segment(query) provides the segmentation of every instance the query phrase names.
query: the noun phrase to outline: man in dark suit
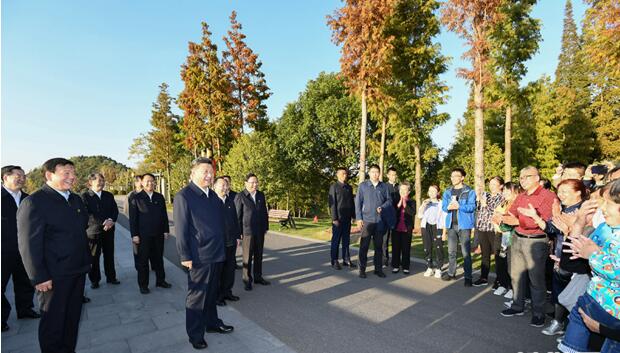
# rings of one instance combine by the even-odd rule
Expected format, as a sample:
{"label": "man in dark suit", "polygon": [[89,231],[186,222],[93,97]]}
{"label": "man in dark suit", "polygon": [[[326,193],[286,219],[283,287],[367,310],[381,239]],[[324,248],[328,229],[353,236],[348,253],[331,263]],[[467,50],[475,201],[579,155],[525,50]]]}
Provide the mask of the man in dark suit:
{"label": "man in dark suit", "polygon": [[[232,180],[230,176],[229,175],[225,175],[221,177],[224,178],[227,182],[228,186],[227,197],[229,199],[234,203],[235,197],[236,199],[237,192],[233,191],[232,188]],[[235,256],[235,268],[237,270],[241,270],[243,267],[237,263],[236,258]],[[235,247],[235,254],[236,256],[237,249],[239,245],[239,242]]]}
{"label": "man in dark suit", "polygon": [[232,290],[234,284],[235,272],[235,254],[238,242],[240,241],[241,232],[234,202],[228,195],[228,183],[224,177],[219,177],[215,179],[213,189],[222,202],[224,206],[225,261],[223,267],[220,283],[220,287],[217,305],[221,306],[226,305],[225,300],[236,301],[240,300],[238,296],[233,295]]}
{"label": "man in dark suit", "polygon": [[13,277],[13,288],[18,319],[25,318],[40,318],[40,314],[33,310],[33,302],[34,290],[26,272],[18,247],[16,214],[20,203],[29,195],[21,190],[25,183],[26,177],[21,167],[12,165],[2,167],[1,214],[1,255],[2,307],[2,332],[9,330],[7,322],[11,308],[5,294],[9,279]]}
{"label": "man in dark suit", "polygon": [[268,285],[271,283],[262,277],[262,264],[263,250],[265,235],[269,228],[268,221],[268,214],[266,202],[264,194],[257,190],[258,186],[258,179],[255,174],[251,173],[246,176],[245,185],[246,189],[236,195],[235,202],[237,214],[242,233],[243,267],[243,277],[244,287],[247,291],[252,290],[252,283],[264,285]]}
{"label": "man in dark suit", "polygon": [[88,221],[88,212],[81,198],[70,191],[76,180],[74,165],[71,161],[61,158],[54,158],[45,162],[43,166],[46,182],[43,187],[22,201],[17,213],[18,241],[19,249],[27,272],[37,291],[42,315],[39,326],[39,343],[42,352],[74,352],[76,347],[86,274],[90,269],[90,257],[86,232]]}
{"label": "man in dark suit", "polygon": [[[126,195],[126,198],[124,206],[123,212],[128,219],[129,217],[129,206],[133,197],[138,193],[142,191],[142,175],[134,175],[134,189]],[[134,244],[134,250],[133,255],[135,268],[138,270],[137,244]],[[152,268],[152,263],[151,266]]]}
{"label": "man in dark suit", "polygon": [[330,186],[328,201],[332,218],[331,260],[331,266],[339,271],[341,267],[338,261],[338,250],[341,239],[342,241],[342,254],[343,266],[349,266],[355,269],[355,264],[351,261],[349,248],[350,240],[351,219],[355,212],[355,207],[353,199],[353,192],[351,186],[347,183],[348,175],[348,169],[341,167],[337,169],[336,174],[338,181]]}
{"label": "man in dark suit", "polygon": [[[400,186],[397,180],[398,176],[397,171],[394,167],[389,167],[387,173],[388,182],[386,184],[394,205],[394,212],[396,209],[396,205],[400,199],[400,193],[399,195]],[[384,261],[384,267],[390,263],[389,250],[389,243],[392,238],[393,229],[388,227],[386,230],[386,235],[384,236],[383,247],[383,252],[385,256]]]}
{"label": "man in dark suit", "polygon": [[106,277],[106,282],[112,284],[120,284],[116,277],[114,261],[114,243],[115,223],[118,217],[118,207],[113,195],[109,192],[104,190],[105,184],[104,176],[100,173],[94,173],[88,176],[89,189],[81,195],[84,202],[88,210],[89,218],[87,233],[89,240],[89,244],[92,257],[92,267],[89,273],[89,278],[93,289],[99,288],[99,281],[101,280],[100,265],[100,257],[102,252],[104,259],[104,270]]}
{"label": "man in dark suit", "polygon": [[196,349],[203,349],[207,347],[207,343],[204,338],[205,329],[209,332],[228,333],[233,331],[233,327],[224,324],[218,317],[216,303],[219,287],[219,280],[225,258],[224,248],[225,216],[224,205],[215,193],[209,189],[213,179],[214,171],[211,159],[201,157],[193,160],[191,170],[190,183],[175,195],[174,200],[173,215],[176,236],[177,248],[182,265],[188,269],[188,293],[186,301],[186,328],[190,343]]}
{"label": "man in dark suit", "polygon": [[151,292],[148,287],[149,283],[149,260],[153,269],[156,273],[156,287],[169,288],[172,286],[165,281],[165,274],[163,262],[164,239],[169,234],[169,222],[166,207],[165,200],[162,194],[154,191],[155,185],[155,176],[149,173],[142,175],[142,184],[143,190],[131,198],[129,210],[130,231],[132,238],[132,242],[137,245],[138,271],[138,283],[141,294],[147,294]]}

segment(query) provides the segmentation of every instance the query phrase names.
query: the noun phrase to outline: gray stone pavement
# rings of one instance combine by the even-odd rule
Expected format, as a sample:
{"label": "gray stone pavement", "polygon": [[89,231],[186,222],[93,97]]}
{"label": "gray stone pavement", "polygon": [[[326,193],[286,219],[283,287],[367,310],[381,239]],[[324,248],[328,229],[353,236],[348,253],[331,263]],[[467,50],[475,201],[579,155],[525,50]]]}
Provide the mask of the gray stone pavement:
{"label": "gray stone pavement", "polygon": [[[103,352],[108,353],[125,353],[160,352],[164,353],[195,352],[189,343],[185,329],[185,313],[184,304],[187,285],[187,275],[179,268],[165,259],[166,279],[174,286],[170,289],[154,288],[154,273],[151,274],[151,294],[141,295],[138,289],[129,234],[125,228],[117,227],[116,236],[116,268],[120,285],[107,285],[104,280],[99,289],[92,290],[87,279],[86,294],[93,300],[84,306],[80,327],[77,351],[83,353]],[[206,339],[209,345],[207,352],[239,353],[244,352],[267,353],[293,352],[290,348],[231,306],[218,308],[219,315],[225,323],[235,326],[235,331],[230,334],[206,334]],[[17,321],[13,310],[7,325],[11,327],[9,331],[2,333],[1,352],[16,352],[31,353],[39,351],[37,334],[38,320],[22,319]],[[13,304],[12,285],[8,286],[7,296]],[[243,300],[249,296],[242,294]]]}

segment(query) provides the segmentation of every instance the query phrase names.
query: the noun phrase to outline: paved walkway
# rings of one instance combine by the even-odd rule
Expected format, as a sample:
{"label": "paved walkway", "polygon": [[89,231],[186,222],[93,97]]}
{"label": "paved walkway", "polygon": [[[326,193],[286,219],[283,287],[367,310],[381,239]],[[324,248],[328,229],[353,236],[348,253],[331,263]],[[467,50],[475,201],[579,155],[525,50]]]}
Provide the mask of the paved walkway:
{"label": "paved walkway", "polygon": [[[154,272],[151,277],[151,295],[141,295],[138,290],[129,234],[125,228],[118,227],[116,234],[116,268],[121,284],[117,286],[109,285],[104,282],[98,290],[92,290],[87,279],[87,294],[93,301],[84,305],[77,348],[79,353],[123,353],[160,352],[164,353],[189,352],[196,352],[189,343],[185,329],[185,312],[184,303],[187,284],[187,276],[183,271],[165,259],[166,279],[174,286],[170,289],[155,288]],[[225,323],[235,326],[235,331],[230,334],[206,334],[206,339],[209,345],[207,352],[254,353],[284,353],[293,352],[290,348],[231,306],[219,308],[219,314]],[[17,321],[13,310],[8,323],[11,328],[8,332],[2,333],[1,351],[31,353],[39,351],[37,335],[38,320],[24,319]],[[7,290],[8,299],[13,303],[12,285]],[[245,300],[249,296],[241,294]]]}

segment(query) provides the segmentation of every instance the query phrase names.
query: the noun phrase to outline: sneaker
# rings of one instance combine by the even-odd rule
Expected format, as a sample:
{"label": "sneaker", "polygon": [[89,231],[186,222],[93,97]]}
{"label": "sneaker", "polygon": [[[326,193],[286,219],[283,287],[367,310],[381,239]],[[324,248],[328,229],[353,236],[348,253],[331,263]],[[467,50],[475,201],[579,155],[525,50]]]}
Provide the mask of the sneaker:
{"label": "sneaker", "polygon": [[513,298],[513,292],[511,289],[509,290],[504,294],[504,298],[511,299]]}
{"label": "sneaker", "polygon": [[409,274],[410,272],[411,271],[407,269],[403,269],[403,274]]}
{"label": "sneaker", "polygon": [[[502,311],[501,314],[502,316],[506,317],[519,316],[523,316],[525,312],[521,311],[513,310],[512,308],[508,308],[508,309]],[[544,317],[543,320],[544,322]]]}
{"label": "sneaker", "polygon": [[392,269],[392,273],[396,274],[397,273],[399,272],[399,268],[397,267]]}
{"label": "sneaker", "polygon": [[504,302],[504,306],[507,308],[511,308],[511,307],[513,303],[513,302],[511,299],[510,301]]}
{"label": "sneaker", "polygon": [[425,277],[429,277],[433,274],[434,270],[433,269],[429,267],[426,271],[425,271],[423,276]]}
{"label": "sneaker", "polygon": [[531,322],[530,321],[530,326],[535,327],[542,327],[544,326],[545,318],[544,316],[540,317],[533,316]]}
{"label": "sneaker", "polygon": [[556,339],[556,341],[559,345],[560,342],[561,344],[564,338],[564,335],[562,335]]}
{"label": "sneaker", "polygon": [[548,336],[561,335],[564,333],[563,325],[558,321],[554,319],[553,319],[550,324],[550,325],[543,329],[542,333]]}
{"label": "sneaker", "polygon": [[488,280],[480,278],[479,279],[474,282],[473,281],[473,286],[477,287],[486,286],[488,285]]}
{"label": "sneaker", "polygon": [[441,279],[442,277],[442,271],[439,269],[435,269],[434,276],[437,279]]}
{"label": "sneaker", "polygon": [[504,295],[507,291],[505,287],[499,286],[493,293],[493,294],[499,296]]}

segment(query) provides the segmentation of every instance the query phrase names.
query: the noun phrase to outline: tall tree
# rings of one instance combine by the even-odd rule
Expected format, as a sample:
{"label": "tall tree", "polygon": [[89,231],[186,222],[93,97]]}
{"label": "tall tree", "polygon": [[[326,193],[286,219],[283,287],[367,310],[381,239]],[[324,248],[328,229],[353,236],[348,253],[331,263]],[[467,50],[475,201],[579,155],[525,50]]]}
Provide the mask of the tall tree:
{"label": "tall tree", "polygon": [[361,97],[360,155],[359,166],[359,183],[365,179],[366,155],[366,136],[368,124],[368,113],[367,100],[377,94],[381,85],[389,71],[386,65],[386,54],[391,45],[391,40],[384,37],[384,26],[393,9],[394,0],[343,0],[345,4],[342,8],[336,10],[332,16],[328,16],[328,25],[333,31],[332,40],[338,45],[342,45],[340,62],[341,70],[351,91]]}
{"label": "tall tree", "polygon": [[189,42],[189,54],[186,62],[182,67],[181,76],[185,84],[184,88],[179,97],[179,106],[185,113],[182,125],[185,146],[196,158],[199,153],[208,153],[207,150],[214,152],[217,160],[222,159],[222,152],[231,143],[233,138],[238,135],[238,130],[234,124],[232,108],[231,86],[227,75],[218,58],[217,46],[211,40],[211,33],[207,24],[202,22],[202,39],[200,43]]}
{"label": "tall tree", "polygon": [[577,28],[574,20],[571,1],[567,0],[565,10],[564,26],[562,38],[562,46],[555,74],[554,89],[554,110],[560,123],[558,127],[562,130],[564,143],[562,154],[563,159],[569,161],[582,161],[587,163],[595,157],[593,153],[595,148],[594,131],[591,119],[585,114],[590,100],[587,71],[584,61],[581,40],[577,32]]}
{"label": "tall tree", "polygon": [[[440,31],[440,23],[435,13],[439,6],[437,0],[399,0],[392,15],[387,22],[384,34],[389,38],[393,38],[393,44],[388,55],[388,63],[391,70],[391,78],[384,87],[385,93],[395,100],[395,118],[389,121],[394,137],[387,150],[393,151],[403,164],[411,164],[412,154],[415,173],[415,196],[417,204],[421,205],[422,185],[422,164],[423,146],[432,147],[430,134],[434,128],[448,120],[448,113],[437,114],[437,106],[445,101],[448,88],[438,77],[447,70],[447,59],[441,53],[440,45],[432,42]],[[416,226],[420,222],[416,218]]]}
{"label": "tall tree", "polygon": [[530,17],[530,13],[537,0],[504,0],[500,6],[499,13],[502,18],[491,31],[491,62],[499,78],[496,82],[505,111],[504,150],[505,163],[504,172],[504,179],[509,182],[512,178],[512,128],[513,108],[516,100],[521,93],[519,87],[520,80],[527,72],[525,61],[529,60],[538,50],[538,43],[541,39],[540,30],[540,21]]}
{"label": "tall tree", "polygon": [[602,158],[615,159],[620,155],[620,9],[620,2],[613,0],[585,0],[592,6],[586,10],[583,25],[583,51],[590,81],[591,102],[587,112],[593,119],[597,141],[597,148]]}
{"label": "tall tree", "polygon": [[[172,108],[173,100],[168,91],[168,86],[165,82],[159,86],[160,90],[157,99],[153,106],[150,122],[153,128],[147,133],[148,151],[145,157],[146,161],[152,165],[155,169],[164,173],[167,183],[171,181],[171,172],[172,166],[180,156],[179,125],[178,127],[179,117],[172,113]],[[170,188],[166,187],[166,199],[170,201]]]}
{"label": "tall tree", "polygon": [[475,149],[474,182],[476,191],[479,195],[484,189],[484,110],[483,93],[485,85],[489,82],[491,71],[489,67],[490,51],[490,34],[501,18],[499,10],[502,0],[448,0],[444,5],[442,11],[442,20],[449,30],[454,32],[461,37],[465,39],[469,48],[462,57],[469,59],[472,64],[472,69],[460,68],[459,75],[471,81],[474,93],[475,117]]}
{"label": "tall tree", "polygon": [[236,116],[236,125],[242,133],[246,124],[251,128],[255,130],[264,130],[267,124],[266,107],[265,102],[270,96],[269,88],[266,83],[265,76],[261,69],[262,63],[254,52],[245,42],[246,35],[241,32],[242,26],[236,19],[237,14],[234,10],[230,16],[231,28],[227,33],[228,36],[223,38],[226,44],[227,50],[223,52],[223,65],[230,79],[233,105]]}

